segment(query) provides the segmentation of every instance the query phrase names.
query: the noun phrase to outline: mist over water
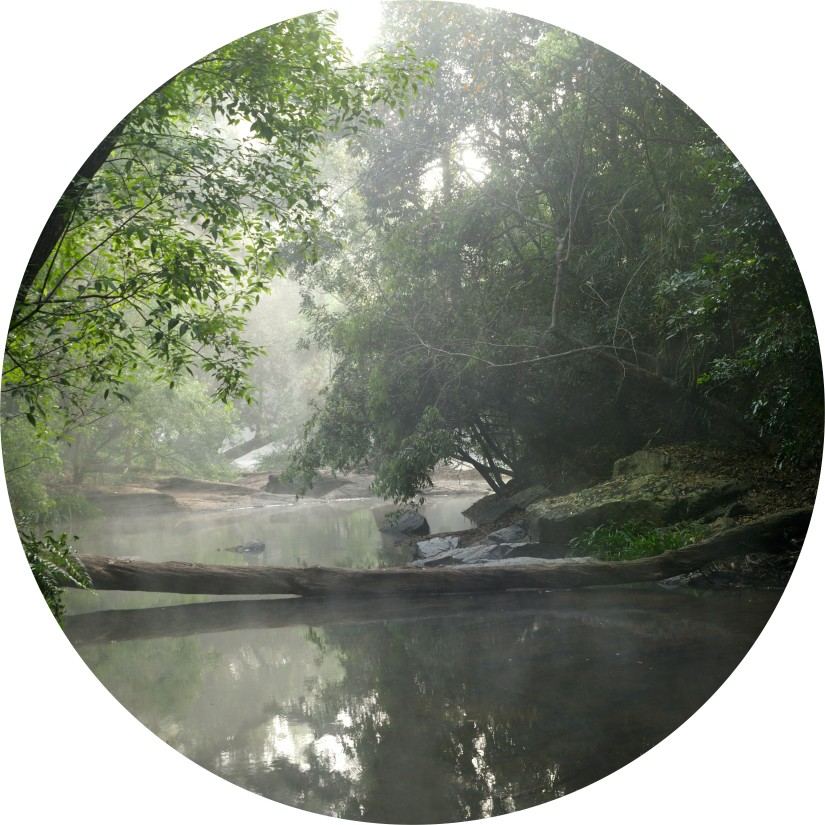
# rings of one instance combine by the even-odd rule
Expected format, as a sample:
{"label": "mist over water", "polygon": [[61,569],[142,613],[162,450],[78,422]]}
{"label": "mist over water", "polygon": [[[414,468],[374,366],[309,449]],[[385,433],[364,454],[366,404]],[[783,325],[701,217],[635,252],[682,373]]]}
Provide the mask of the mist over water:
{"label": "mist over water", "polygon": [[[447,822],[519,810],[573,792],[626,765],[681,725],[714,693],[749,649],[778,601],[778,593],[669,593],[656,586],[567,592],[342,601],[283,598],[243,599],[140,593],[73,593],[65,632],[92,671],[137,720],[193,761],[234,783],[276,801],[319,813],[377,822]],[[389,506],[364,501],[296,505],[158,523],[140,533],[108,520],[84,532],[82,551],[230,564],[329,565],[372,567],[405,563],[411,551],[377,532],[378,520]],[[462,496],[437,499],[426,511],[433,530],[467,526],[460,514],[473,497]],[[254,536],[267,542],[263,559],[216,551]]]}

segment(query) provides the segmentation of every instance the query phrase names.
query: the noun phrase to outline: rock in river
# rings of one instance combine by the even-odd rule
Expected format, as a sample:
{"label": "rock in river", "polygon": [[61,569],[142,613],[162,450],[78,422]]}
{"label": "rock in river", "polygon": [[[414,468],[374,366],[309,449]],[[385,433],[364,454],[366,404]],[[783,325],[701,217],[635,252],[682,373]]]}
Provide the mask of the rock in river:
{"label": "rock in river", "polygon": [[385,520],[383,524],[379,528],[381,532],[393,534],[412,535],[425,535],[429,533],[430,529],[427,520],[419,513],[410,511],[402,514],[399,518],[395,519]]}
{"label": "rock in river", "polygon": [[461,540],[459,536],[450,536],[446,537],[436,537],[428,540],[417,542],[413,556],[414,559],[426,559],[447,551],[456,550],[460,545]]}

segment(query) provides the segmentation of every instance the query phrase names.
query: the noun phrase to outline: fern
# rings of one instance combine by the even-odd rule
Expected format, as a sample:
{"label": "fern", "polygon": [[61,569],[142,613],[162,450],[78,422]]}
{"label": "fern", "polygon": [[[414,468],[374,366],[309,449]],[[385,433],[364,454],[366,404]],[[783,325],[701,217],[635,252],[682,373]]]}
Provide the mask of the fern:
{"label": "fern", "polygon": [[31,530],[20,529],[19,533],[28,563],[42,594],[55,618],[61,623],[65,610],[62,590],[66,585],[88,590],[92,589],[92,583],[85,568],[76,555],[65,533],[55,537],[50,529],[40,536],[35,535]]}

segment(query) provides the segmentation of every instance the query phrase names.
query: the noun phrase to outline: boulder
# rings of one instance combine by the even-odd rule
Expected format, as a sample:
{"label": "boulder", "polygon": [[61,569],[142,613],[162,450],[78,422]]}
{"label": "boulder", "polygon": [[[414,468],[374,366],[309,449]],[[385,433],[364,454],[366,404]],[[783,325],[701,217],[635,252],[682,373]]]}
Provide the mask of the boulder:
{"label": "boulder", "polygon": [[385,533],[407,535],[425,535],[429,533],[430,529],[426,518],[419,513],[410,511],[402,514],[397,518],[385,518],[379,530]]}
{"label": "boulder", "polygon": [[[318,498],[327,495],[348,483],[347,479],[331,476],[320,476],[314,480],[311,486],[305,495],[309,498]],[[298,494],[300,487],[299,482],[284,482],[277,474],[269,474],[267,483],[261,488],[263,492],[273,494]]]}
{"label": "boulder", "polygon": [[498,543],[475,545],[464,548],[447,549],[412,562],[410,566],[419,567],[430,567],[479,564],[507,559],[518,560],[525,564],[527,558],[547,560],[562,558],[568,554],[568,547],[560,545],[551,545],[533,542],[516,542],[514,543]]}
{"label": "boulder", "polygon": [[507,545],[491,544],[493,545],[475,545],[465,548],[449,549],[411,563],[412,567],[431,567],[472,563],[476,563],[483,560],[503,558],[509,549]]}
{"label": "boulder", "polygon": [[641,450],[628,456],[619,459],[614,463],[612,477],[616,479],[623,477],[635,477],[651,475],[660,475],[666,473],[676,473],[682,469],[682,465],[675,456],[666,453],[653,450]]}
{"label": "boulder", "polygon": [[426,559],[447,551],[451,551],[457,549],[460,545],[461,539],[457,536],[451,536],[447,537],[438,537],[416,543],[413,559]]}
{"label": "boulder", "polygon": [[225,548],[219,548],[219,551],[230,552],[234,552],[243,554],[250,553],[261,553],[265,551],[265,544],[262,540],[256,539],[248,540],[239,545]]}
{"label": "boulder", "polygon": [[253,491],[242,485],[229,483],[206,481],[198,479],[178,476],[174,476],[155,480],[154,487],[159,490],[167,490],[171,493],[179,492],[248,496]]}
{"label": "boulder", "polygon": [[539,501],[528,507],[525,520],[529,536],[535,541],[565,544],[584,531],[609,522],[622,523],[630,521],[647,522],[657,526],[672,524],[690,518],[697,518],[706,512],[736,499],[749,489],[749,485],[732,480],[692,476],[668,475],[623,476],[568,495]]}
{"label": "boulder", "polygon": [[487,535],[486,540],[493,543],[509,543],[522,541],[527,538],[527,531],[522,524],[518,523],[493,532]]}
{"label": "boulder", "polygon": [[256,539],[252,539],[244,542],[240,547],[240,552],[249,553],[254,553],[263,552],[265,549],[265,544],[262,540]]}
{"label": "boulder", "polygon": [[508,495],[492,494],[485,497],[476,502],[463,512],[465,516],[479,526],[493,523],[503,516],[516,512],[521,512],[534,502],[544,499],[551,495],[550,490],[543,485],[535,485]]}
{"label": "boulder", "polygon": [[164,515],[185,513],[186,509],[172,496],[164,493],[88,491],[83,496],[106,516],[122,518],[146,519]]}

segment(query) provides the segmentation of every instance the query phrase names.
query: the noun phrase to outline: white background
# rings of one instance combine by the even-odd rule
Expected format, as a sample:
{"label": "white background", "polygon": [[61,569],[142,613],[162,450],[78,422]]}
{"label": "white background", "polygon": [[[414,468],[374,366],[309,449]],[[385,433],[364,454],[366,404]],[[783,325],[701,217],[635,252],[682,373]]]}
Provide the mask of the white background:
{"label": "white background", "polygon": [[[77,0],[5,5],[0,17],[3,46],[2,198],[3,276],[0,280],[0,328],[7,328],[12,299],[40,229],[71,176],[108,130],[140,100],[185,65],[226,42],[279,19],[323,7],[306,1],[216,3],[211,0],[142,0],[131,4]],[[199,823],[270,820],[317,823],[325,821],[257,797],[202,771],[154,737],[130,716],[87,670],[49,616],[19,550],[5,495],[0,489],[0,533],[4,546],[2,599],[3,659],[0,815],[8,822],[133,823],[193,820]],[[757,181],[783,226],[802,270],[821,328],[823,295],[817,265],[823,238],[821,199],[825,193],[822,167],[820,36],[815,4],[794,1],[770,4],[697,0],[692,3],[630,0],[531,3],[501,0],[496,6],[526,13],[583,34],[642,67],[690,104],[725,140]],[[611,823],[770,822],[806,823],[818,820],[822,738],[821,614],[816,601],[822,598],[822,516],[817,514],[796,572],[778,609],[749,656],[708,704],[663,744],[616,774],[561,801],[507,817],[514,822],[590,823],[609,818]]]}

